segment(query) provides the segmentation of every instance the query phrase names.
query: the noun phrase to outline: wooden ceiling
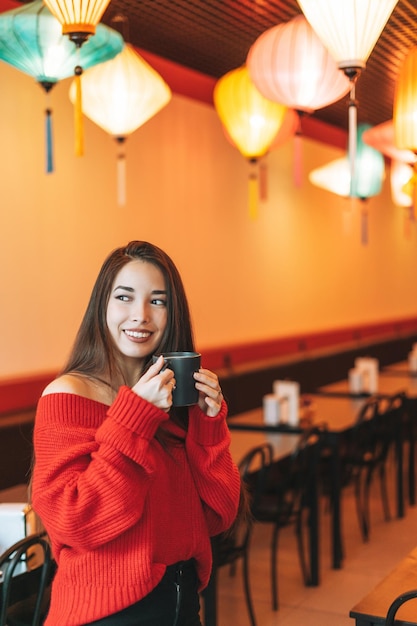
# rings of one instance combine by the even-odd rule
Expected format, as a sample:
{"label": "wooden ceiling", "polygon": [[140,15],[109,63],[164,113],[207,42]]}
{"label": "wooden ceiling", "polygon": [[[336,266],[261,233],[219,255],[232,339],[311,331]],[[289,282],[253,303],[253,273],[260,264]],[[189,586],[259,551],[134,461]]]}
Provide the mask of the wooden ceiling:
{"label": "wooden ceiling", "polygon": [[[302,12],[296,0],[112,0],[103,18],[104,23],[120,31],[131,44],[145,50],[214,78],[219,78],[227,72],[244,64],[250,46],[263,31],[277,24],[285,22]],[[393,99],[396,79],[402,62],[409,49],[417,44],[417,0],[399,0],[368,61],[366,68],[358,79],[356,93],[359,106],[358,121],[375,125],[392,118]],[[348,125],[346,97],[339,102],[315,112],[313,117],[346,131]]]}

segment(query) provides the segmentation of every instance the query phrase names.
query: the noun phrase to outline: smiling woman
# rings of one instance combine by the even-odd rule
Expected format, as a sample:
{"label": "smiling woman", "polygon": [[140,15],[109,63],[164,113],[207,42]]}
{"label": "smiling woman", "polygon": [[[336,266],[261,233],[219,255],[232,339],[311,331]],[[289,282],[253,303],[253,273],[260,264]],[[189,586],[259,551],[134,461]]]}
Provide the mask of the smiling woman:
{"label": "smiling woman", "polygon": [[154,353],[195,350],[187,300],[179,273],[170,258],[159,248],[146,242],[135,241],[113,251],[105,260],[95,284],[70,357],[61,375],[46,387],[37,407],[34,440],[36,462],[33,475],[33,505],[49,533],[58,567],[52,590],[51,606],[45,625],[77,626],[83,624],[143,624],[147,626],[200,625],[198,592],[208,584],[211,568],[211,537],[228,528],[236,517],[240,491],[240,477],[229,451],[230,436],[226,423],[227,410],[216,374],[202,367],[194,375],[198,403],[188,408],[172,406],[172,392],[175,385],[174,371],[166,367],[162,355],[152,364]]}

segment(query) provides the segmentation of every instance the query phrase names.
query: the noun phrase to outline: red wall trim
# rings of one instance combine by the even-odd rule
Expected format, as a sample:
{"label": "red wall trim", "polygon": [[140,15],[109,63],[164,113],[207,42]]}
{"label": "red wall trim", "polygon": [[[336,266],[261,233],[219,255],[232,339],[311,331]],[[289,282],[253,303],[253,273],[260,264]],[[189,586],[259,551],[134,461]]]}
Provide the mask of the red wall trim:
{"label": "red wall trim", "polygon": [[417,332],[417,318],[409,318],[392,321],[330,330],[273,339],[263,341],[209,349],[205,350],[201,349],[203,366],[215,370],[251,363],[267,359],[298,355],[323,348],[340,347],[353,342],[368,341],[374,339],[392,339]]}
{"label": "red wall trim", "polygon": [[[244,364],[249,365],[264,360],[295,356],[302,356],[312,351],[325,348],[342,348],[348,344],[364,341],[383,339],[392,339],[417,333],[417,317],[386,322],[351,327],[278,338],[257,342],[206,349],[201,348],[203,366],[213,370],[219,370]],[[55,371],[29,376],[0,380],[0,415],[34,408],[44,388],[55,376]]]}

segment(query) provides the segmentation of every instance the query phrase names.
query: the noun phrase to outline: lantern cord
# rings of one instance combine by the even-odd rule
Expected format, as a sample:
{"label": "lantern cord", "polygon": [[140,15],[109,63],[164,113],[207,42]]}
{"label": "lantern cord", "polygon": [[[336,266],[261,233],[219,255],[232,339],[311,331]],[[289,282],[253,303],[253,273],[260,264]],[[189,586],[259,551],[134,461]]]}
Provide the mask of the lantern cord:
{"label": "lantern cord", "polygon": [[351,85],[350,96],[348,107],[348,146],[350,170],[350,195],[353,195],[354,183],[356,154],[357,150],[357,102],[355,98],[355,79],[352,79]]}
{"label": "lantern cord", "polygon": [[52,130],[52,111],[50,108],[46,108],[45,113],[45,124],[46,146],[46,172],[51,174],[54,170],[53,161],[53,153]]}
{"label": "lantern cord", "polygon": [[259,193],[257,167],[257,159],[250,159],[249,187],[248,192],[249,190],[249,215],[251,219],[256,219],[258,216],[258,203]]}
{"label": "lantern cord", "polygon": [[81,66],[77,65],[74,70],[75,76],[75,91],[74,114],[75,138],[75,156],[83,156],[84,152],[84,135],[83,131],[82,108],[82,99],[81,78],[83,71]]}
{"label": "lantern cord", "polygon": [[301,112],[297,112],[298,114],[298,123],[296,132],[294,138],[294,182],[296,187],[299,188],[302,186],[303,161],[302,154],[302,139],[301,116]]}
{"label": "lantern cord", "polygon": [[[117,196],[118,206],[122,207],[126,205],[126,155],[124,149],[121,149],[117,155]],[[119,144],[123,144],[125,140],[125,137],[117,137],[116,140]]]}
{"label": "lantern cord", "polygon": [[267,164],[264,160],[259,166],[259,196],[261,201],[265,203],[268,199],[268,168]]}

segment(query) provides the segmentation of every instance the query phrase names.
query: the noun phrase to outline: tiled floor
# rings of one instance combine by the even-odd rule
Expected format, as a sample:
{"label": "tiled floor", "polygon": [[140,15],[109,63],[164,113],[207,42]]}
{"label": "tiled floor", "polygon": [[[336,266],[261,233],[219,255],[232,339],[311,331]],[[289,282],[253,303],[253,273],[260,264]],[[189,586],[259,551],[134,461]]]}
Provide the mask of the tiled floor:
{"label": "tiled floor", "polygon": [[[417,544],[417,507],[407,507],[405,518],[384,522],[377,480],[372,489],[371,511],[371,535],[369,543],[363,543],[360,536],[352,489],[345,490],[343,497],[343,522],[345,550],[344,567],[340,570],[331,569],[330,552],[329,515],[323,510],[321,514],[321,583],[319,587],[305,587],[302,583],[293,528],[282,530],[279,552],[279,591],[280,607],[277,612],[272,611],[271,604],[269,568],[269,549],[270,527],[262,524],[256,526],[251,551],[251,583],[257,626],[354,626],[354,620],[348,616],[350,609],[393,569]],[[250,626],[244,599],[240,566],[235,577],[230,577],[228,568],[222,568],[219,573],[219,626]],[[391,508],[394,512],[394,494],[390,493]],[[410,581],[410,588],[417,587],[416,581]]]}

